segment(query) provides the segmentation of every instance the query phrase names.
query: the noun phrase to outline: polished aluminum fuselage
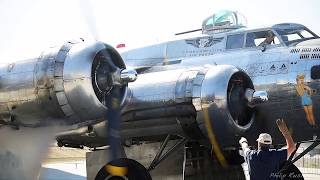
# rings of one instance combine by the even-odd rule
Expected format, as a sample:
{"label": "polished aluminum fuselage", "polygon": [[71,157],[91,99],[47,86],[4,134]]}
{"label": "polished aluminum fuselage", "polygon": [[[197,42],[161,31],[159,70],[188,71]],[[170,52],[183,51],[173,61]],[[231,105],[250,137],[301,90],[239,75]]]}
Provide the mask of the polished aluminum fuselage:
{"label": "polished aluminum fuselage", "polygon": [[[291,126],[296,140],[302,140],[311,139],[314,133],[307,121],[304,108],[301,104],[301,98],[297,95],[296,88],[296,78],[298,74],[305,74],[305,84],[315,90],[319,90],[320,84],[319,79],[311,79],[311,68],[320,65],[320,58],[319,53],[320,43],[320,39],[309,40],[309,43],[301,43],[294,46],[287,46],[283,43],[267,46],[266,50],[262,51],[261,47],[242,48],[227,50],[226,45],[227,34],[220,34],[211,36],[203,36],[194,38],[168,42],[123,53],[122,55],[127,65],[137,67],[149,67],[144,73],[144,77],[155,71],[159,71],[195,67],[204,67],[207,65],[232,65],[246,72],[250,77],[253,83],[255,90],[263,90],[268,92],[269,98],[268,102],[257,107],[257,112],[253,126],[243,133],[253,141],[255,140],[257,134],[263,131],[271,133],[275,138],[275,142],[283,140],[277,130],[275,120],[278,118],[286,118],[289,126]],[[140,91],[136,96],[134,95],[132,104],[146,104],[145,108],[155,105],[159,106],[159,102],[163,102],[164,107],[166,102],[171,102],[163,98],[172,96],[173,101],[175,91],[169,91],[157,98],[162,90],[156,91],[154,88],[151,95],[149,91]],[[195,47],[190,41],[211,38],[223,38],[223,40],[209,47]],[[320,121],[319,116],[319,91],[312,97],[313,105],[313,112],[317,121]],[[217,138],[222,142],[226,142],[226,137],[221,136]],[[135,90],[137,84],[133,83],[128,85]],[[216,128],[216,131],[225,131],[224,127]],[[170,74],[166,74],[174,79],[176,78]],[[234,133],[239,136],[244,135],[241,133]],[[212,86],[219,86],[219,84],[212,84]],[[148,97],[152,97],[152,99],[145,100]],[[154,81],[151,77],[148,81]],[[144,84],[150,84],[146,80]]]}

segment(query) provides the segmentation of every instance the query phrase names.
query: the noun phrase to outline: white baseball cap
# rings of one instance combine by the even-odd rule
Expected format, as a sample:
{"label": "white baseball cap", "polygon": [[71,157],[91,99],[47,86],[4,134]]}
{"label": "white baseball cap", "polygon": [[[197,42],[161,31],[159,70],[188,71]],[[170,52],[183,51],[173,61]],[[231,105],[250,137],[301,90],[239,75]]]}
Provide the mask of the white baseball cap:
{"label": "white baseball cap", "polygon": [[265,133],[261,133],[259,136],[259,138],[255,141],[257,141],[264,144],[268,144],[268,145],[272,144],[272,139],[270,134]]}

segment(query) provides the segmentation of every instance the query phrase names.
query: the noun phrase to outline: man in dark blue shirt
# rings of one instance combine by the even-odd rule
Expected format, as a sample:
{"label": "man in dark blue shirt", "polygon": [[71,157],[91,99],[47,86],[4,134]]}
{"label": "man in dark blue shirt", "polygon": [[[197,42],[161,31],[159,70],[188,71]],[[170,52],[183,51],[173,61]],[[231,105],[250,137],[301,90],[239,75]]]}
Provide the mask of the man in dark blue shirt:
{"label": "man in dark blue shirt", "polygon": [[287,149],[275,150],[271,150],[270,147],[272,143],[272,139],[270,135],[266,133],[260,134],[257,140],[258,144],[258,150],[250,150],[248,147],[248,143],[246,138],[242,137],[239,142],[244,152],[244,156],[245,160],[248,165],[248,169],[250,177],[250,180],[267,180],[279,178],[282,174],[277,174],[280,169],[280,165],[283,164],[295,149],[295,145],[293,140],[285,123],[282,119],[278,119],[277,124],[279,129],[286,140],[287,145]]}

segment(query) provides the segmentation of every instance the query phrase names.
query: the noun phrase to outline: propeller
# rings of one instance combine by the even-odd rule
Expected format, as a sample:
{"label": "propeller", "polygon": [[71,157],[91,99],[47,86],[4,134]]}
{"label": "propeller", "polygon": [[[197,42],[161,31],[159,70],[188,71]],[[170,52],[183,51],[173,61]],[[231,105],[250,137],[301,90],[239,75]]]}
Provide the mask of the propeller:
{"label": "propeller", "polygon": [[[109,95],[104,96],[104,100],[105,104],[108,109],[105,115],[105,120],[108,120],[108,123],[106,131],[107,131],[107,140],[109,145],[111,149],[111,153],[112,157],[116,157],[117,158],[121,156],[120,152],[121,148],[121,142],[119,130],[120,124],[120,114],[121,88],[123,84],[119,81],[119,76],[118,72],[121,70],[111,61],[111,58],[109,54],[106,50],[102,50],[102,55],[106,58],[104,58],[106,63],[108,64],[109,72],[111,73],[112,85],[111,91],[110,89],[108,93]],[[120,74],[120,79],[121,81],[121,76]]]}
{"label": "propeller", "polygon": [[[112,162],[109,158],[105,161],[109,163],[102,167],[96,176],[94,180],[115,179],[145,180],[151,180],[151,177],[146,168],[139,163],[131,159],[123,158],[122,157],[124,153],[121,145],[120,130],[120,122],[121,102],[125,92],[128,83],[137,80],[137,72],[132,69],[125,69],[125,65],[121,57],[116,50],[105,44],[105,48],[98,53],[100,55],[98,68],[95,70],[96,76],[95,80],[99,90],[102,95],[101,99],[107,108],[104,118],[108,122],[105,130],[107,135],[106,142],[109,146],[111,152]],[[92,7],[90,0],[79,0],[80,10],[81,10],[91,35],[98,41],[100,38],[96,24]]]}
{"label": "propeller", "polygon": [[[134,70],[126,69],[120,56],[114,49],[107,45],[105,45],[105,48],[98,53],[99,57],[99,64],[95,72],[96,74],[96,83],[99,89],[102,94],[102,101],[107,109],[104,115],[104,119],[108,122],[105,131],[107,135],[106,142],[109,146],[111,161],[112,165],[109,163],[103,167],[100,173],[96,176],[95,180],[105,179],[106,172],[108,172],[112,175],[120,176],[118,175],[121,174],[125,175],[128,171],[128,166],[126,166],[120,158],[123,158],[124,153],[121,145],[120,130],[120,119],[121,103],[125,95],[125,90],[129,82],[135,81],[137,77],[137,72]],[[106,163],[110,161],[110,159],[106,159]]]}
{"label": "propeller", "polygon": [[[115,56],[110,53],[116,53],[116,57],[122,60],[119,54],[115,51],[111,51],[111,47],[105,44],[105,48],[100,51],[99,53],[101,57],[99,58],[101,66],[96,73],[99,75],[96,80],[99,87],[99,91],[103,94],[102,100],[107,108],[104,119],[108,121],[106,129],[107,135],[107,142],[111,149],[111,153],[112,157],[120,157],[119,153],[121,149],[120,135],[119,131],[120,121],[120,111],[121,101],[123,94],[122,92],[123,88],[126,88],[128,82],[134,81],[137,77],[137,73],[133,70],[129,70],[122,68],[125,67],[124,63],[116,64],[118,62],[114,60]],[[100,38],[99,32],[98,30],[96,20],[94,14],[93,7],[90,0],[78,0],[81,13],[88,28],[89,32],[94,38],[97,42]]]}
{"label": "propeller", "polygon": [[[106,84],[101,86],[105,88],[104,91],[104,102],[107,109],[104,119],[108,121],[106,129],[107,135],[107,142],[111,149],[111,155],[116,158],[121,157],[121,142],[119,129],[120,127],[120,121],[121,101],[124,96],[124,88],[127,88],[127,84],[136,80],[137,76],[137,72],[134,70],[130,70],[122,68],[120,64],[116,65],[113,59],[116,57],[111,55],[110,51],[107,51],[111,48],[107,46],[104,49],[100,51],[102,58],[100,58],[101,63],[106,64],[105,69],[103,75],[106,77],[99,78],[97,84]],[[119,58],[121,56],[115,51],[112,53],[116,53]]]}

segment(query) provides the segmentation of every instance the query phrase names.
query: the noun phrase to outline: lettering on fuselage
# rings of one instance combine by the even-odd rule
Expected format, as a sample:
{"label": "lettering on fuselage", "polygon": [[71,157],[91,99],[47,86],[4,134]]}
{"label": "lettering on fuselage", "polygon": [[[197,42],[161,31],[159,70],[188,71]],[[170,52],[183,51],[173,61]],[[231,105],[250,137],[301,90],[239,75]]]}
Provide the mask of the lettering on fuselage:
{"label": "lettering on fuselage", "polygon": [[185,56],[188,57],[192,57],[207,56],[213,55],[219,52],[221,52],[224,50],[222,49],[198,49],[194,50],[186,50],[185,52]]}

